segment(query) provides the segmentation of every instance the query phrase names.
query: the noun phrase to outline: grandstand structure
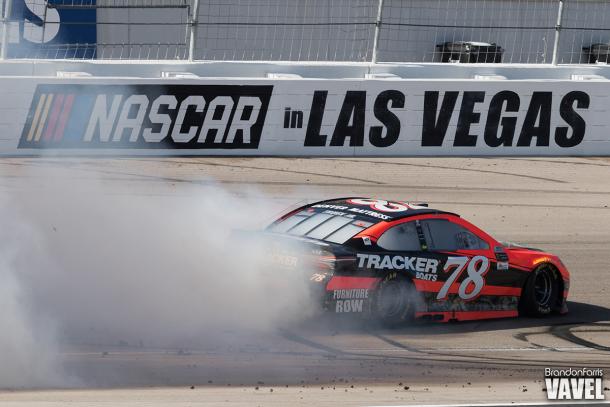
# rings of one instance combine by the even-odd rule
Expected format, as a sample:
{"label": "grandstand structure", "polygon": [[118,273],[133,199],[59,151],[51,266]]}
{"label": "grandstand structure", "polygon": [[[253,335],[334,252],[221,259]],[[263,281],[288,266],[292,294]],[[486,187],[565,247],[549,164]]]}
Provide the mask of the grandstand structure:
{"label": "grandstand structure", "polygon": [[443,61],[443,53],[438,44],[462,42],[497,44],[502,50],[501,62],[517,64],[572,64],[605,63],[610,41],[610,2],[599,0],[0,0],[2,15],[1,58],[6,59],[36,58],[49,59],[239,61],[266,61],[392,63],[434,63]]}

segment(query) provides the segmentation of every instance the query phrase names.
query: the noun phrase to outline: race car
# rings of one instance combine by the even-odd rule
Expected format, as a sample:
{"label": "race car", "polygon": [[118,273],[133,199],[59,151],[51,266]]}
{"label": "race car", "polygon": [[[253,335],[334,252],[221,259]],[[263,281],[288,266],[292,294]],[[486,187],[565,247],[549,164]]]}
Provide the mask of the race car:
{"label": "race car", "polygon": [[295,268],[301,263],[314,268],[308,279],[318,287],[323,308],[337,314],[361,314],[389,325],[396,325],[412,319],[428,319],[442,322],[511,317],[522,315],[537,317],[567,312],[566,300],[569,288],[569,272],[557,256],[541,250],[498,241],[457,214],[430,208],[426,205],[367,198],[352,197],[327,200],[303,206],[281,217],[266,228],[266,235],[277,241],[296,240],[307,249],[307,256],[275,255],[276,262]]}

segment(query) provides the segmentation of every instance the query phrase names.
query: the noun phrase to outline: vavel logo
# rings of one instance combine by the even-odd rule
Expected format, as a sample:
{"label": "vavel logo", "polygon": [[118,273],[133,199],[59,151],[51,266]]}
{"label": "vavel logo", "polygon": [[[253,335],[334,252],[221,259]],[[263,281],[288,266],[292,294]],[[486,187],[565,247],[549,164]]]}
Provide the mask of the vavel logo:
{"label": "vavel logo", "polygon": [[70,85],[66,86],[38,85],[19,144],[19,148],[148,149],[254,149],[258,148],[273,86],[195,85],[142,85],[132,86],[110,85]]}
{"label": "vavel logo", "polygon": [[548,400],[605,400],[603,382],[603,369],[590,369],[586,368],[580,369],[557,369],[545,368],[545,381]]}

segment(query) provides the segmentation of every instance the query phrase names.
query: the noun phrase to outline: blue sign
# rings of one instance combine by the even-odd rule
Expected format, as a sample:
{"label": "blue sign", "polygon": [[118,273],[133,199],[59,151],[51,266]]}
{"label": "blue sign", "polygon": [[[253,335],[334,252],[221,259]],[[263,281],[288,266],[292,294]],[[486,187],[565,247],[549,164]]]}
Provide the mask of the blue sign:
{"label": "blue sign", "polygon": [[49,58],[53,59],[76,58],[95,58],[96,54],[97,33],[96,20],[96,0],[7,0],[12,2],[11,21],[18,25],[18,31],[14,30],[11,35],[8,51],[9,58]]}

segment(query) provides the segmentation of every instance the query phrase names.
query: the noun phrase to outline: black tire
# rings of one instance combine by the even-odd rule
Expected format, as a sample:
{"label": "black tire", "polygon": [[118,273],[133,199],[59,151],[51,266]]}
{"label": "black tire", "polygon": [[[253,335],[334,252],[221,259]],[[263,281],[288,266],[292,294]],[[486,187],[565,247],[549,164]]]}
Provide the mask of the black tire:
{"label": "black tire", "polygon": [[388,327],[395,327],[413,319],[415,311],[416,301],[418,293],[410,279],[394,272],[387,275],[381,282],[377,291],[375,300],[373,304],[373,313],[379,322]]}
{"label": "black tire", "polygon": [[540,266],[534,270],[528,278],[523,289],[519,305],[519,311],[520,315],[535,317],[543,317],[549,315],[557,308],[560,292],[560,278],[555,270],[551,265],[546,264]]}

